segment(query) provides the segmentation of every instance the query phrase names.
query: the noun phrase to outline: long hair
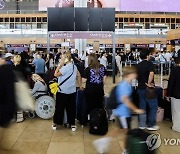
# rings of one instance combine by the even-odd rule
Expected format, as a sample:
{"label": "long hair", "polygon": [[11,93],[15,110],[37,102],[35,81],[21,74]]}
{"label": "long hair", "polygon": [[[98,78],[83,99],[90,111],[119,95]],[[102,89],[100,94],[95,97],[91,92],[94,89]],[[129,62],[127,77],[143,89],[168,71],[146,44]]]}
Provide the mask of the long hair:
{"label": "long hair", "polygon": [[37,74],[32,74],[32,80],[35,82],[39,81],[45,84],[45,81]]}
{"label": "long hair", "polygon": [[19,65],[21,62],[21,56],[19,55],[15,55],[13,60],[14,64],[15,65]]}
{"label": "long hair", "polygon": [[88,65],[91,69],[95,69],[97,72],[98,68],[99,70],[100,64],[97,58],[96,54],[92,53],[88,56]]}

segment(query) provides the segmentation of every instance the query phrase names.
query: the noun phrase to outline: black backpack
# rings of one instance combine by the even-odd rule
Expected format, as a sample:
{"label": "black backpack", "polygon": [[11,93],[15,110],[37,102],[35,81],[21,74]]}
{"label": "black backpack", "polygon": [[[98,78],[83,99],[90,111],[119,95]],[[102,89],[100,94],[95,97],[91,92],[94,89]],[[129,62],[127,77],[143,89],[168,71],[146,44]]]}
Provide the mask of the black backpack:
{"label": "black backpack", "polygon": [[90,126],[89,132],[90,134],[101,135],[105,135],[108,131],[108,122],[106,112],[104,109],[94,109],[90,114],[90,124],[89,122]]}
{"label": "black backpack", "polygon": [[109,97],[107,101],[107,109],[116,109],[118,107],[119,103],[117,102],[117,98],[116,91],[118,86],[115,86],[112,90]]}

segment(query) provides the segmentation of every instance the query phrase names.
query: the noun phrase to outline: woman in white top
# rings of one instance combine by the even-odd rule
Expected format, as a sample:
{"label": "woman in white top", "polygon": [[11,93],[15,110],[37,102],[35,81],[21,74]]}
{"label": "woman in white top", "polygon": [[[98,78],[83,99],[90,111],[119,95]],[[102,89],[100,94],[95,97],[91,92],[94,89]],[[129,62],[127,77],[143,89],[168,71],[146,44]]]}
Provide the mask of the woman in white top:
{"label": "woman in white top", "polygon": [[104,66],[106,69],[107,67],[108,62],[106,57],[107,56],[105,52],[102,52],[100,60],[100,64]]}
{"label": "woman in white top", "polygon": [[67,52],[63,54],[62,54],[60,63],[55,72],[54,76],[58,78],[58,82],[59,86],[62,82],[64,82],[59,88],[59,89],[56,95],[56,106],[55,113],[53,119],[53,124],[52,126],[53,130],[56,130],[58,126],[62,126],[63,124],[64,115],[64,111],[66,108],[67,116],[67,120],[72,129],[72,131],[76,131],[75,121],[76,111],[76,80],[78,80],[78,83],[81,90],[82,88],[82,81],[81,76],[77,68],[72,61],[71,53]]}

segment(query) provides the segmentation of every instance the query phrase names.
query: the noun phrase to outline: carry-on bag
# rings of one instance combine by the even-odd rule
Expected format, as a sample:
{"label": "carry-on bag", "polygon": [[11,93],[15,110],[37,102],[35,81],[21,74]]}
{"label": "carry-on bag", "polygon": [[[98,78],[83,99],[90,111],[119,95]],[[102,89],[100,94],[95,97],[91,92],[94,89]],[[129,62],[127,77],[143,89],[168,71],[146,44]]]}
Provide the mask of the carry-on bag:
{"label": "carry-on bag", "polygon": [[89,132],[90,134],[99,135],[105,135],[108,131],[108,122],[106,112],[104,109],[94,109],[90,114],[90,124],[89,122],[90,127]]}
{"label": "carry-on bag", "polygon": [[87,110],[87,104],[85,96],[84,91],[80,90],[77,91],[76,102],[76,118],[80,123],[82,126],[86,125],[88,121]]}
{"label": "carry-on bag", "polygon": [[129,130],[127,136],[127,146],[128,154],[155,154],[156,151],[148,148],[151,148],[147,146],[150,144],[146,142],[148,138],[151,134],[140,129],[131,129],[133,130]]}

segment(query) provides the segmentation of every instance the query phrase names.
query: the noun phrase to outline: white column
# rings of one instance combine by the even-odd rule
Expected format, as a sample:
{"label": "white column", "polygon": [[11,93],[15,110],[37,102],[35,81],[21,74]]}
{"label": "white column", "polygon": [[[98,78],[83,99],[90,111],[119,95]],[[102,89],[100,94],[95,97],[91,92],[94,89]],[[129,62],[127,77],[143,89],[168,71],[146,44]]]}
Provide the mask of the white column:
{"label": "white column", "polygon": [[[81,55],[83,50],[86,51],[86,43],[87,45],[86,41],[87,43],[86,39],[75,39],[75,49],[78,49],[79,52],[78,55]],[[75,0],[74,3],[74,7],[87,7],[87,0]]]}

